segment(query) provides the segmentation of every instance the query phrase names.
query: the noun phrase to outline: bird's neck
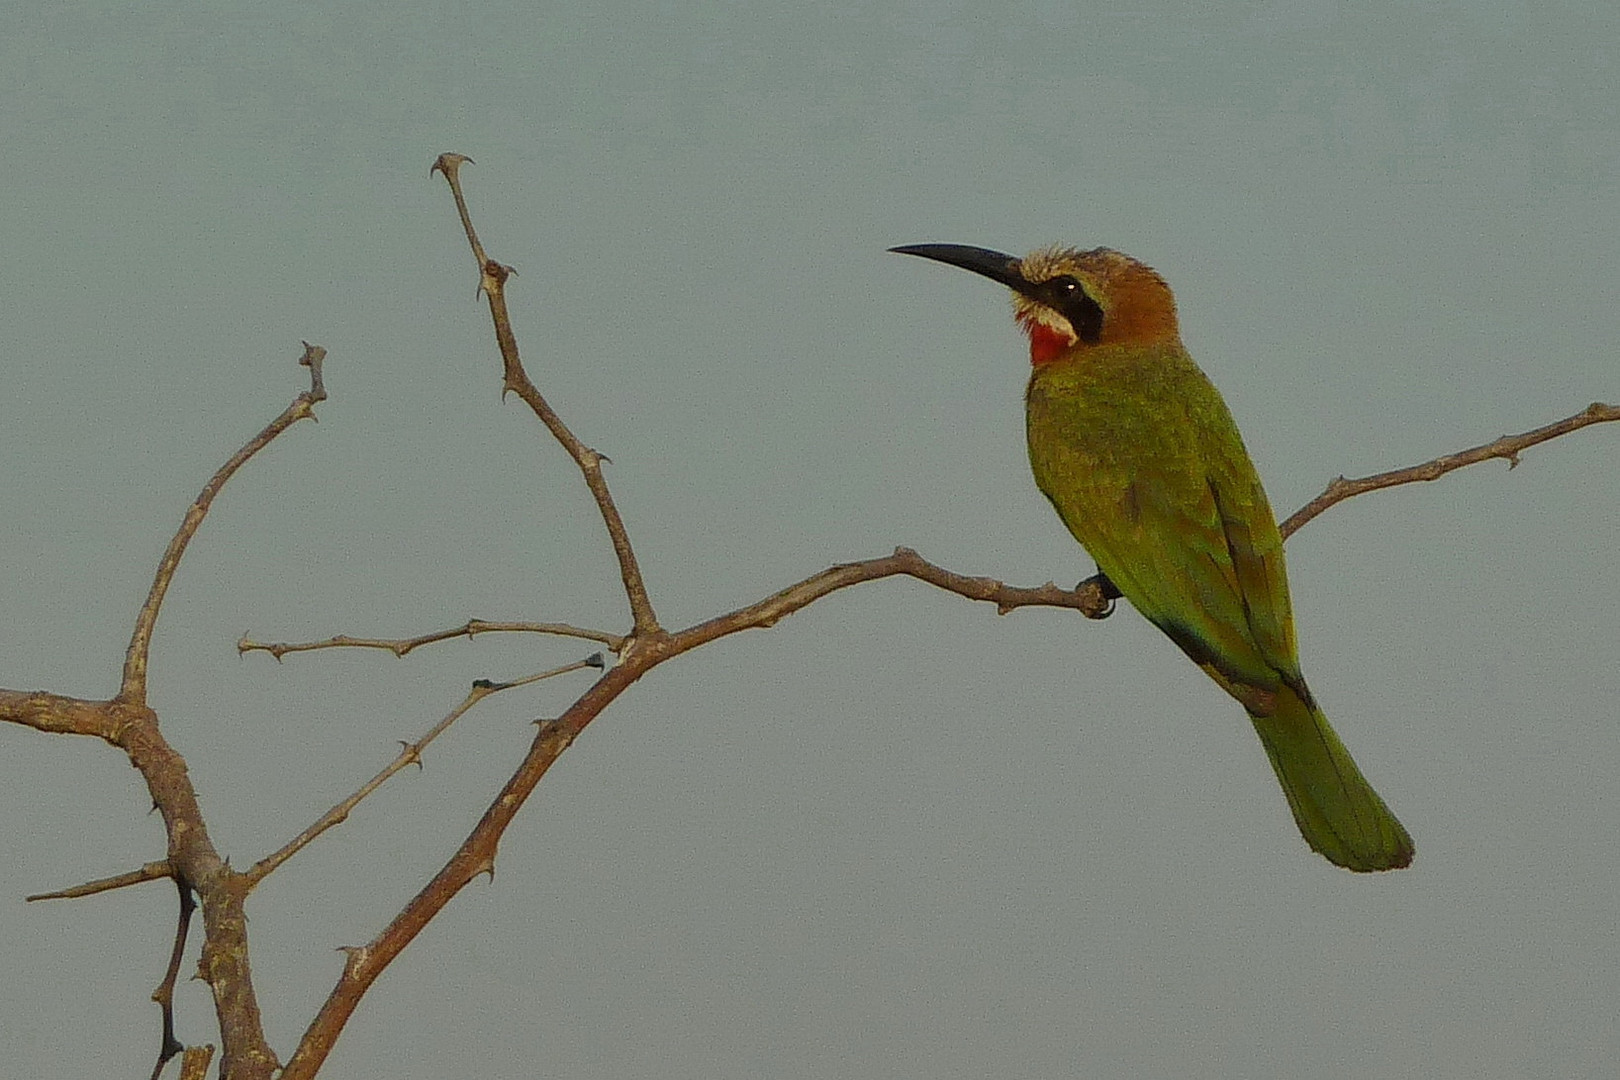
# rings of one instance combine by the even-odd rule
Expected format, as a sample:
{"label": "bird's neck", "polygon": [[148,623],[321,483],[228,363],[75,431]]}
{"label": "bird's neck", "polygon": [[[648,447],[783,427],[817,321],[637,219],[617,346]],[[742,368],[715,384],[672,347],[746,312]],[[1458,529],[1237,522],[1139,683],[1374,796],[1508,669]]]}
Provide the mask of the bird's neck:
{"label": "bird's neck", "polygon": [[1130,334],[1105,332],[1101,341],[1081,343],[1066,326],[1056,326],[1037,318],[1019,318],[1019,324],[1029,339],[1031,367],[1039,370],[1055,364],[1101,358],[1103,354],[1123,353],[1133,356],[1168,352],[1186,354],[1173,321],[1148,328],[1151,332]]}
{"label": "bird's neck", "polygon": [[1021,319],[1020,323],[1029,339],[1031,364],[1038,368],[1056,361],[1069,352],[1077,342],[1073,334],[1051,326],[1038,319]]}

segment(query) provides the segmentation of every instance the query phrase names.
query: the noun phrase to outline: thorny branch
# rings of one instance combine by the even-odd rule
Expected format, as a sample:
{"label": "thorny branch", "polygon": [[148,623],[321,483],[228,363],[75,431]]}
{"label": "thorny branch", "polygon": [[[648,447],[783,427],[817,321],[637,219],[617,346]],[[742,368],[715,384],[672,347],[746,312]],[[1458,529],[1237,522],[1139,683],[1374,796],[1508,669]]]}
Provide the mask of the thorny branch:
{"label": "thorny branch", "polygon": [[146,863],[139,869],[110,877],[96,880],[66,889],[30,895],[24,898],[29,902],[57,899],[69,899],[80,898],[154,880],[173,877],[173,871],[167,860]]}
{"label": "thorny branch", "polygon": [[359,648],[389,651],[397,657],[403,657],[422,646],[464,637],[470,639],[478,635],[493,633],[530,633],[569,637],[598,642],[605,645],[616,654],[621,651],[628,639],[621,635],[558,623],[516,622],[501,622],[473,619],[458,627],[403,639],[360,638],[347,635],[339,635],[319,641],[300,643],[258,643],[244,636],[238,643],[239,654],[257,651],[268,652],[278,660],[291,653],[337,648]]}
{"label": "thorny branch", "polygon": [[1279,528],[1285,539],[1329,507],[1359,494],[1421,481],[1431,481],[1460,468],[1495,458],[1507,460],[1510,469],[1518,466],[1520,453],[1525,449],[1597,423],[1620,420],[1620,407],[1594,402],[1582,411],[1567,418],[1517,435],[1504,436],[1489,443],[1440,457],[1416,466],[1389,471],[1354,480],[1338,477],[1319,495],[1284,521]]}
{"label": "thorny branch", "polygon": [[197,905],[192,892],[184,882],[176,880],[179,904],[176,934],[168,967],[162,980],[151,997],[161,1007],[162,1025],[160,1051],[150,1079],[158,1080],[167,1061],[186,1049],[176,1036],[174,1020],[174,991],[189,933],[190,921]]}
{"label": "thorny branch", "polygon": [[152,634],[163,599],[188,545],[197,532],[213,501],[229,480],[250,458],[299,420],[314,417],[313,406],[327,397],[323,381],[322,366],[326,353],[325,349],[305,342],[300,364],[311,369],[311,388],[297,396],[287,409],[229,459],[208,482],[187,512],[180,527],[164,552],[148,596],[140,609],[127,653],[119,700],[144,705],[146,700],[147,667]]}
{"label": "thorny branch", "polygon": [[498,692],[590,667],[600,668],[605,665],[598,654],[590,658],[558,667],[506,683],[476,682],[461,702],[414,743],[403,743],[400,754],[358,790],[328,811],[282,848],[261,860],[242,875],[251,888],[324,832],[347,819],[350,812],[366,797],[399,771],[412,764],[421,765],[421,752],[458,719],[485,698]]}
{"label": "thorny branch", "polygon": [[518,394],[578,465],[606,526],[618,562],[637,637],[652,637],[661,631],[625,526],[600,470],[605,457],[581,442],[542,396],[523,367],[504,296],[504,285],[513,270],[487,257],[478,238],[461,189],[459,173],[461,165],[472,160],[461,154],[445,153],[437,159],[429,172],[441,172],[450,186],[466,236],[481,270],[481,290],[488,300],[504,368],[504,390]]}

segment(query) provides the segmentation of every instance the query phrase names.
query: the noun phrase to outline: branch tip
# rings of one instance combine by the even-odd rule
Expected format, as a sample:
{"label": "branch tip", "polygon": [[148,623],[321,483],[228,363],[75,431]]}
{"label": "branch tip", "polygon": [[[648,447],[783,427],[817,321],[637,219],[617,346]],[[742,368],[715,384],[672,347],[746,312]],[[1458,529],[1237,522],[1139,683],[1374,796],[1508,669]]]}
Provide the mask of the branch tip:
{"label": "branch tip", "polygon": [[29,902],[58,899],[72,899],[81,898],[158,879],[175,877],[168,860],[160,860],[145,864],[140,868],[107,878],[100,879],[65,889],[26,896],[24,901]]}
{"label": "branch tip", "polygon": [[452,152],[446,152],[439,155],[430,168],[430,177],[436,172],[443,174],[449,179],[453,179],[462,164],[475,164],[474,160],[465,155]]}
{"label": "branch tip", "polygon": [[219,467],[190,505],[161,557],[146,598],[138,611],[127,649],[118,701],[143,705],[146,699],[151,638],[166,593],[188,547],[223,487],[247,461],[300,419],[313,416],[311,405],[326,398],[321,373],[325,349],[306,342],[301,362],[311,371],[311,388],[297,396],[278,416]]}

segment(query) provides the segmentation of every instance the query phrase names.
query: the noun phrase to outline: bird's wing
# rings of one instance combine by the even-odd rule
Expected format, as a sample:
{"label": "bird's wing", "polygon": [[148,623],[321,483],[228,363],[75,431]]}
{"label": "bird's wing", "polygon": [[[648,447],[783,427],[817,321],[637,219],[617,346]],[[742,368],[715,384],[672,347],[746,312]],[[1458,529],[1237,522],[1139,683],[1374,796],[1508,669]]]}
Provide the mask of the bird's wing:
{"label": "bird's wing", "polygon": [[1250,634],[1262,657],[1308,704],[1312,699],[1300,673],[1282,539],[1265,492],[1246,453],[1238,460],[1210,461],[1208,480]]}
{"label": "bird's wing", "polygon": [[1280,680],[1310,699],[1299,671],[1281,538],[1264,491],[1227,410],[1217,396],[1205,402],[1193,396],[1181,431],[1199,433],[1172,454],[1132,469],[1117,508],[1090,507],[1091,513],[1054,501],[1068,525],[1126,597],[1197,662],[1212,670],[1239,697],[1242,686],[1273,689]]}
{"label": "bird's wing", "polygon": [[1281,540],[1267,499],[1235,423],[1218,392],[1182,350],[1088,358],[1087,363],[1036,371],[1027,394],[1031,462],[1039,485],[1071,531],[1130,602],[1245,704],[1268,710],[1244,688],[1269,692],[1285,682],[1309,700],[1298,666]]}
{"label": "bird's wing", "polygon": [[1254,626],[1274,621],[1263,609],[1271,605],[1250,599],[1250,589],[1258,592],[1264,564],[1252,557],[1251,531],[1232,513],[1223,514],[1218,489],[1203,477],[1138,476],[1131,481],[1126,495],[1137,511],[1129,529],[1086,530],[1082,542],[1127,599],[1199,664],[1210,667],[1230,681],[1253,687],[1272,688],[1279,682],[1279,673]]}

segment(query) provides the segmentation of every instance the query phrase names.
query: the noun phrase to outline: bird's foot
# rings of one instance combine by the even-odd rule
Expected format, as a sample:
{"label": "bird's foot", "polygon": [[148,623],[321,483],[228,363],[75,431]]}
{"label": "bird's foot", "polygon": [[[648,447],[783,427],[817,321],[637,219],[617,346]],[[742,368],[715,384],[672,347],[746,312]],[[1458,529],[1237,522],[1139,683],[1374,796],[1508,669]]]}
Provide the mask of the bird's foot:
{"label": "bird's foot", "polygon": [[1094,586],[1107,604],[1095,614],[1089,611],[1083,612],[1089,619],[1105,619],[1113,613],[1115,606],[1115,601],[1123,595],[1108,577],[1100,571],[1098,573],[1076,585],[1076,592]]}

